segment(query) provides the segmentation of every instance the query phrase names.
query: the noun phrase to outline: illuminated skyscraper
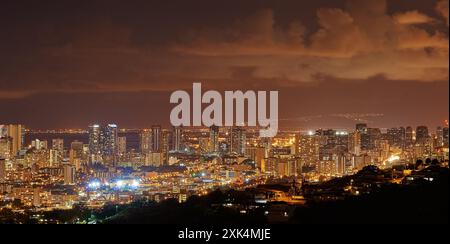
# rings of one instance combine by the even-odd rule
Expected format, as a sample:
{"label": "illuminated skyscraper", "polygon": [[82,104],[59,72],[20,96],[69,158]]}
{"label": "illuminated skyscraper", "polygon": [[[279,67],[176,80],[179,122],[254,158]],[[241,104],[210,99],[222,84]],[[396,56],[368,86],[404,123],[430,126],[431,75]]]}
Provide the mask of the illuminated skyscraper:
{"label": "illuminated skyscraper", "polygon": [[151,146],[152,142],[151,144],[152,139],[151,132],[150,130],[143,130],[140,134],[140,149],[141,153],[145,155],[150,153],[152,148]]}
{"label": "illuminated skyscraper", "polygon": [[126,154],[127,150],[127,138],[125,137],[118,137],[118,151],[119,155],[122,155]]}
{"label": "illuminated skyscraper", "polygon": [[331,129],[325,130],[320,129],[316,131],[316,136],[320,139],[319,156],[319,160],[322,161],[327,161],[332,160],[333,154],[335,153],[335,149],[337,140],[336,131]]}
{"label": "illuminated skyscraper", "polygon": [[61,157],[58,151],[56,150],[51,149],[49,152],[49,161],[50,167],[57,167],[59,166],[61,161]]}
{"label": "illuminated skyscraper", "polygon": [[444,145],[444,140],[443,129],[440,125],[438,128],[437,126],[436,133],[436,146],[441,147]]}
{"label": "illuminated skyscraper", "polygon": [[381,139],[382,134],[380,129],[378,128],[367,128],[367,133],[361,135],[362,144],[362,148],[365,150],[371,150],[375,149],[375,144],[377,140]]}
{"label": "illuminated skyscraper", "polygon": [[96,124],[89,126],[89,148],[90,154],[99,155],[101,155],[102,150],[101,141],[102,137],[102,133],[101,126],[97,124]]}
{"label": "illuminated skyscraper", "polygon": [[108,124],[108,125],[104,127],[103,138],[103,143],[102,141],[103,147],[103,155],[110,156],[117,156],[118,154],[118,126],[115,124]]}
{"label": "illuminated skyscraper", "polygon": [[160,148],[162,156],[162,163],[164,163],[164,164],[168,162],[170,149],[173,148],[173,141],[174,135],[173,137],[173,132],[168,130],[163,130],[161,133],[161,143]]}
{"label": "illuminated skyscraper", "polygon": [[416,130],[416,143],[419,144],[425,144],[429,138],[430,137],[429,134],[428,127],[426,126],[418,126]]}
{"label": "illuminated skyscraper", "polygon": [[405,144],[406,133],[406,129],[402,127],[398,128],[391,128],[387,130],[387,138],[390,146],[397,147],[402,148]]}
{"label": "illuminated skyscraper", "polygon": [[4,182],[6,179],[6,160],[4,158],[0,158],[0,182]]}
{"label": "illuminated skyscraper", "polygon": [[297,149],[298,152],[297,156],[299,157],[302,164],[310,166],[315,165],[319,158],[319,144],[318,137],[315,136],[314,133],[306,133],[308,134],[297,135],[296,137]]}
{"label": "illuminated skyscraper", "polygon": [[361,141],[360,143],[362,151],[363,150],[369,150],[370,148],[370,137],[368,133],[368,129],[367,124],[357,124],[356,127],[356,132],[359,133],[359,137]]}
{"label": "illuminated skyscraper", "polygon": [[72,185],[76,183],[76,170],[74,166],[69,164],[65,164],[63,167],[64,183],[66,185]]}
{"label": "illuminated skyscraper", "polygon": [[162,133],[162,129],[160,125],[154,125],[156,126],[152,126],[152,152],[161,152]]}
{"label": "illuminated skyscraper", "polygon": [[8,137],[8,126],[6,125],[1,125],[0,123],[0,138],[4,138]]}
{"label": "illuminated skyscraper", "polygon": [[349,152],[354,155],[359,156],[361,153],[361,136],[360,132],[356,131],[355,132],[349,135]]}
{"label": "illuminated skyscraper", "polygon": [[69,156],[70,156],[70,161],[72,164],[76,164],[81,162],[81,160],[83,157],[83,143],[78,141],[73,141],[71,144]]}
{"label": "illuminated skyscraper", "polygon": [[181,127],[173,127],[173,132],[172,150],[175,151],[182,151],[183,149],[183,128]]}
{"label": "illuminated skyscraper", "polygon": [[414,141],[414,135],[413,128],[409,126],[407,128],[406,126],[405,133],[405,146],[409,147],[409,146],[413,145]]}
{"label": "illuminated skyscraper", "polygon": [[118,153],[118,126],[115,124],[109,124],[105,126],[102,126],[98,124],[94,124],[89,127],[89,148],[91,161],[96,161],[103,156],[103,161],[113,166],[117,159]]}
{"label": "illuminated skyscraper", "polygon": [[346,168],[346,157],[343,155],[335,155],[334,159],[335,161],[335,165],[336,169],[335,174],[340,175],[345,175],[347,173]]}
{"label": "illuminated skyscraper", "polygon": [[9,137],[0,137],[0,158],[7,159],[11,158],[10,157],[11,149],[11,141]]}
{"label": "illuminated skyscraper", "polygon": [[232,153],[240,155],[244,155],[245,154],[246,144],[246,134],[245,130],[241,127],[233,127],[230,132],[229,135],[229,152]]}
{"label": "illuminated skyscraper", "polygon": [[219,150],[219,127],[215,126],[211,126],[213,127],[210,127],[209,147],[209,152],[218,152]]}
{"label": "illuminated skyscraper", "polygon": [[335,134],[335,153],[340,154],[342,154],[348,152],[349,148],[349,136],[348,132],[344,131],[336,131]]}
{"label": "illuminated skyscraper", "polygon": [[246,154],[249,158],[255,162],[257,168],[260,169],[261,169],[263,161],[265,157],[265,148],[263,147],[246,147]]}
{"label": "illuminated skyscraper", "polygon": [[62,139],[53,139],[52,142],[52,149],[58,151],[62,157],[64,154],[64,140]]}
{"label": "illuminated skyscraper", "polygon": [[9,125],[0,125],[0,130],[3,135],[0,135],[0,137],[6,137],[10,138],[10,142],[11,144],[10,148],[11,150],[9,155],[13,157],[17,155],[19,151],[23,148],[25,132],[25,128],[23,125],[17,124],[11,124]]}
{"label": "illuminated skyscraper", "polygon": [[48,142],[46,141],[42,141],[38,139],[31,141],[31,146],[37,150],[47,150],[48,148]]}
{"label": "illuminated skyscraper", "polygon": [[443,146],[448,148],[449,146],[449,127],[444,127],[443,130]]}
{"label": "illuminated skyscraper", "polygon": [[76,140],[72,142],[71,145],[70,149],[75,151],[79,153],[80,153],[80,157],[83,152],[83,143],[79,141],[76,141]]}

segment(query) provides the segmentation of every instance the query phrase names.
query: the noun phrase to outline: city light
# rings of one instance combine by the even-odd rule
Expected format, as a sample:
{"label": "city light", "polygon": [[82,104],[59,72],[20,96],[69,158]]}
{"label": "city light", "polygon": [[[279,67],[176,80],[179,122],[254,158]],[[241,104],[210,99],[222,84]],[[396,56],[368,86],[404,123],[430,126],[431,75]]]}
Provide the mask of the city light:
{"label": "city light", "polygon": [[139,187],[140,184],[138,180],[133,180],[132,185],[132,187],[136,188]]}
{"label": "city light", "polygon": [[[309,0],[195,1],[172,0],[103,1],[22,0],[2,2],[0,9],[1,28],[0,53],[0,224],[172,224],[196,226],[193,235],[209,234],[208,240],[192,238],[193,243],[243,239],[251,243],[253,238],[222,238],[213,224],[226,225],[238,234],[252,229],[244,225],[252,225],[270,229],[282,224],[341,223],[363,224],[382,223],[448,223],[449,131],[449,0]],[[172,242],[176,228],[161,227],[171,233],[132,232],[132,234]],[[277,240],[283,233],[272,232],[273,243],[299,242],[312,233],[301,233],[301,227],[289,232],[293,237],[286,241]],[[356,231],[350,228],[337,236],[322,230],[337,241],[341,236],[344,241]],[[43,232],[38,235],[28,234],[36,240],[58,239]],[[411,236],[420,232],[434,236],[434,232],[416,231]],[[77,232],[67,235],[85,237]]]}
{"label": "city light", "polygon": [[121,180],[117,180],[119,181],[116,181],[115,185],[117,186],[115,187],[121,188],[125,186],[124,183],[125,182]]}
{"label": "city light", "polygon": [[396,155],[393,155],[389,157],[387,161],[391,163],[392,163],[401,159],[400,156]]}
{"label": "city light", "polygon": [[101,183],[98,181],[92,181],[94,182],[90,182],[88,185],[89,188],[92,189],[96,189],[100,187],[101,187]]}

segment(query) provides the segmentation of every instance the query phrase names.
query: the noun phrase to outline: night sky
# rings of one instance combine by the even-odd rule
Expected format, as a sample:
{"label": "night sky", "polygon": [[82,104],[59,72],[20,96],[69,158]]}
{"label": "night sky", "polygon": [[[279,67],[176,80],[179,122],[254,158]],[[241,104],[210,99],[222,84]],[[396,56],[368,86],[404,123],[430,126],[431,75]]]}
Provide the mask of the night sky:
{"label": "night sky", "polygon": [[43,0],[37,1],[7,0],[0,3],[0,123],[22,123],[32,128],[84,128],[92,122],[116,122],[122,127],[149,127],[153,124],[168,125],[170,109],[169,98],[171,92],[192,87],[192,82],[202,82],[205,89],[226,90],[280,90],[280,122],[282,127],[310,128],[323,127],[349,128],[358,122],[367,122],[371,125],[381,127],[423,124],[434,127],[448,119],[449,103],[449,2],[444,0],[304,0],[232,0],[222,1],[200,0],[170,0],[162,1],[140,0],[121,1],[115,0]]}

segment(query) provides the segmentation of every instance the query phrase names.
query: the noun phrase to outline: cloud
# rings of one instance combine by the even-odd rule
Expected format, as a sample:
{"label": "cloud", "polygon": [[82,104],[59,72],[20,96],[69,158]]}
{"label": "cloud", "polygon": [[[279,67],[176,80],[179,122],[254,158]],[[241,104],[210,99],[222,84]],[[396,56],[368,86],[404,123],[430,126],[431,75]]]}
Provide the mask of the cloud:
{"label": "cloud", "polygon": [[440,0],[437,5],[436,8],[436,10],[446,21],[447,26],[449,26],[449,0]]}
{"label": "cloud", "polygon": [[305,28],[300,22],[296,21],[292,22],[286,31],[279,28],[275,25],[274,12],[270,9],[263,9],[248,17],[235,20],[227,29],[216,29],[192,30],[189,34],[189,40],[173,47],[174,51],[191,54],[210,56],[254,55],[260,55],[263,50],[264,55],[278,55],[282,53],[285,55],[294,55],[303,53],[305,49],[303,42]]}
{"label": "cloud", "polygon": [[411,25],[412,24],[421,24],[430,23],[435,21],[434,19],[422,13],[421,13],[417,10],[412,10],[414,11],[409,11],[401,13],[398,13],[393,16],[395,22],[399,24]]}
{"label": "cloud", "polygon": [[313,55],[327,57],[350,57],[361,51],[364,51],[366,46],[367,46],[366,39],[360,29],[355,23],[353,18],[347,13],[340,9],[320,9],[317,13],[319,25],[322,27],[317,32],[312,35],[310,39],[312,43],[308,52],[305,52],[305,55]]}
{"label": "cloud", "polygon": [[433,34],[429,34],[427,31],[413,26],[411,26],[406,29],[399,31],[397,36],[398,46],[399,49],[415,49],[434,48],[443,49],[448,51],[448,47],[449,45],[448,41],[448,36],[442,32],[437,31]]}
{"label": "cloud", "polygon": [[[8,19],[8,13],[18,21],[0,21],[0,27],[10,34],[0,40],[0,97],[21,97],[40,92],[84,92],[157,91],[189,88],[194,81],[209,82],[211,87],[238,86],[302,86],[317,82],[317,73],[344,79],[364,80],[382,73],[389,80],[448,81],[448,31],[441,18],[448,18],[448,0],[430,4],[440,15],[432,15],[435,21],[430,21],[424,13],[430,14],[426,8],[421,9],[387,8],[397,3],[380,0],[351,0],[330,4],[313,4],[309,1],[293,1],[280,5],[276,1],[266,4],[253,0],[218,6],[205,0],[199,0],[195,4],[179,1],[186,9],[172,14],[173,5],[155,6],[144,1],[136,6],[125,6],[117,1],[107,6],[98,3],[92,11],[75,11],[69,7],[58,15],[54,15],[61,6],[51,5],[45,18],[30,14],[22,16],[3,7],[0,18]],[[27,13],[34,13],[34,9],[28,9]],[[86,10],[90,5],[86,2]]]}
{"label": "cloud", "polygon": [[[448,79],[448,56],[449,52],[448,43],[448,31],[434,24],[433,19],[417,10],[388,14],[387,1],[383,0],[348,0],[345,8],[323,8],[316,10],[318,30],[309,30],[298,20],[292,20],[288,28],[284,28],[278,23],[272,10],[265,9],[243,20],[237,20],[230,26],[224,29],[213,29],[191,30],[191,39],[180,42],[172,49],[177,52],[195,56],[212,57],[233,57],[237,59],[248,56],[261,60],[271,59],[271,67],[260,64],[259,75],[277,75],[300,81],[314,81],[313,77],[317,70],[338,77],[357,79],[364,79],[383,72],[389,79],[398,80],[402,79],[427,81]],[[440,10],[445,3],[440,2],[438,5]],[[300,63],[295,66],[288,62]],[[302,67],[301,63],[308,65]]]}

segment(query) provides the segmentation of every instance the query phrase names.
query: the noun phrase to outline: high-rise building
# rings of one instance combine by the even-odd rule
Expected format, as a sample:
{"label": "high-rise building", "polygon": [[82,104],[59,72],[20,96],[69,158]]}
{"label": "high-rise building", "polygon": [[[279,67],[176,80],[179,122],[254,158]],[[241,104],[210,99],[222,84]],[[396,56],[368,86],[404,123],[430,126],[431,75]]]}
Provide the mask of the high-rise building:
{"label": "high-rise building", "polygon": [[52,149],[58,151],[62,156],[64,152],[64,140],[62,139],[53,139],[52,142]]}
{"label": "high-rise building", "polygon": [[440,147],[448,147],[449,145],[449,127],[445,126],[445,127],[438,126],[436,132],[436,136],[437,146]]}
{"label": "high-rise building", "polygon": [[163,155],[162,153],[150,153],[145,156],[145,166],[152,166],[157,167],[162,166],[164,162]]}
{"label": "high-rise building", "polygon": [[357,124],[356,127],[356,132],[359,133],[360,142],[361,148],[361,150],[369,150],[370,148],[370,137],[368,133],[368,129],[367,124]]}
{"label": "high-rise building", "polygon": [[69,153],[70,163],[75,165],[80,164],[84,154],[83,149],[83,143],[78,141],[73,141],[71,144]]}
{"label": "high-rise building", "polygon": [[242,155],[246,154],[245,153],[246,147],[246,133],[244,128],[240,127],[234,127],[230,130],[228,141],[229,139],[228,145],[229,143],[229,152],[233,154]]}
{"label": "high-rise building", "polygon": [[49,166],[52,167],[58,167],[60,165],[61,159],[60,153],[56,150],[51,149],[49,152]]}
{"label": "high-rise building", "polygon": [[48,142],[46,141],[42,141],[38,139],[36,139],[31,142],[31,146],[37,150],[47,150],[48,148]]}
{"label": "high-rise building", "polygon": [[6,179],[6,160],[4,158],[0,158],[0,182],[4,182]]}
{"label": "high-rise building", "polygon": [[443,129],[440,125],[438,128],[437,126],[436,133],[436,146],[438,147],[442,147],[444,144],[444,140]]}
{"label": "high-rise building", "polygon": [[319,158],[319,144],[318,137],[312,133],[307,133],[309,134],[300,134],[296,136],[297,151],[298,151],[297,155],[300,159],[301,163],[304,165],[310,166],[315,165]]}
{"label": "high-rise building", "polygon": [[367,124],[357,124],[356,127],[356,131],[362,134],[368,133],[367,132],[367,128],[368,130]]}
{"label": "high-rise building", "polygon": [[342,154],[348,152],[349,148],[349,142],[350,140],[349,133],[345,131],[336,131],[335,136],[335,153],[340,154]]}
{"label": "high-rise building", "polygon": [[64,184],[68,185],[72,185],[76,183],[76,170],[74,166],[69,164],[65,164],[63,167],[64,183]]}
{"label": "high-rise building", "polygon": [[109,124],[105,126],[102,126],[98,124],[90,125],[89,134],[89,148],[91,161],[96,161],[100,158],[103,158],[103,162],[112,165],[114,165],[117,159],[118,153],[118,126],[115,124]]}
{"label": "high-rise building", "polygon": [[89,151],[91,155],[101,155],[102,151],[102,147],[101,143],[102,137],[102,133],[101,126],[98,124],[94,124],[89,127]]}
{"label": "high-rise building", "polygon": [[8,126],[6,125],[1,125],[0,123],[0,138],[4,138],[8,137]]}
{"label": "high-rise building", "polygon": [[109,124],[103,128],[103,140],[102,145],[103,143],[103,149],[102,154],[107,156],[111,156],[114,157],[118,155],[118,126],[115,124]]}
{"label": "high-rise building", "polygon": [[298,162],[295,160],[284,160],[282,161],[278,161],[277,163],[276,172],[278,176],[283,177],[287,177],[296,176],[298,173]]}
{"label": "high-rise building", "polygon": [[349,144],[349,136],[348,132],[344,131],[339,131],[328,129],[330,130],[320,130],[316,131],[316,137],[320,140],[319,145],[319,161],[328,161],[332,160],[334,154],[342,154],[348,152]]}
{"label": "high-rise building", "polygon": [[210,127],[209,147],[209,151],[210,153],[214,152],[218,152],[219,150],[219,127],[215,126],[211,126],[213,127]]}
{"label": "high-rise building", "polygon": [[10,158],[11,148],[11,141],[9,137],[0,137],[0,158],[8,159]]}
{"label": "high-rise building", "polygon": [[408,147],[412,146],[414,142],[414,132],[412,127],[408,126],[407,128],[406,126],[405,133],[405,146]]}
{"label": "high-rise building", "polygon": [[125,137],[118,137],[118,151],[119,155],[122,155],[126,154],[127,150],[127,138]]}
{"label": "high-rise building", "polygon": [[183,145],[183,128],[181,127],[173,127],[173,131],[172,148],[173,151],[182,151],[184,146]]}
{"label": "high-rise building", "polygon": [[142,154],[146,155],[150,153],[152,149],[152,140],[151,131],[149,130],[143,130],[140,134],[140,141],[139,146],[140,144],[140,150]]}
{"label": "high-rise building", "polygon": [[156,126],[152,126],[152,152],[157,153],[157,152],[161,152],[162,148],[161,149],[162,135],[162,129],[160,125],[154,125]]}
{"label": "high-rise building", "polygon": [[356,131],[355,132],[349,135],[349,152],[354,155],[359,156],[361,153],[361,136],[360,132]]}
{"label": "high-rise building", "polygon": [[261,169],[263,161],[265,157],[265,148],[263,147],[248,147],[247,146],[245,155],[248,155],[249,158],[255,162],[255,166],[259,169]]}
{"label": "high-rise building", "polygon": [[416,130],[416,143],[419,144],[426,144],[430,137],[429,134],[428,127],[426,126],[418,126]]}
{"label": "high-rise building", "polygon": [[63,139],[53,139],[52,142],[52,148],[50,151],[50,165],[53,167],[58,167],[62,161],[62,160],[64,157],[64,143]]}
{"label": "high-rise building", "polygon": [[2,125],[0,126],[3,136],[1,137],[6,137],[10,138],[11,147],[10,156],[14,158],[23,147],[24,144],[25,128],[23,125],[17,124],[11,124],[9,125]]}
{"label": "high-rise building", "polygon": [[406,133],[406,129],[403,127],[399,127],[401,128],[391,128],[387,130],[387,139],[390,145],[394,147],[398,147],[403,148],[405,144]]}
{"label": "high-rise building", "polygon": [[80,157],[82,155],[83,151],[83,143],[79,141],[76,140],[72,142],[71,145],[70,149],[80,153]]}
{"label": "high-rise building", "polygon": [[337,155],[334,157],[336,170],[335,173],[338,175],[345,175],[347,173],[346,166],[346,157],[343,155]]}
{"label": "high-rise building", "polygon": [[173,148],[173,132],[168,130],[163,130],[161,133],[161,138],[160,151],[162,155],[162,159],[164,165],[165,164],[168,162],[170,149]]}
{"label": "high-rise building", "polygon": [[382,135],[381,130],[378,128],[367,128],[367,134],[366,134],[364,142],[365,144],[364,146],[365,150],[372,150],[376,148],[376,141],[380,139],[381,139]]}
{"label": "high-rise building", "polygon": [[448,148],[449,146],[449,127],[444,127],[443,130],[443,146]]}

